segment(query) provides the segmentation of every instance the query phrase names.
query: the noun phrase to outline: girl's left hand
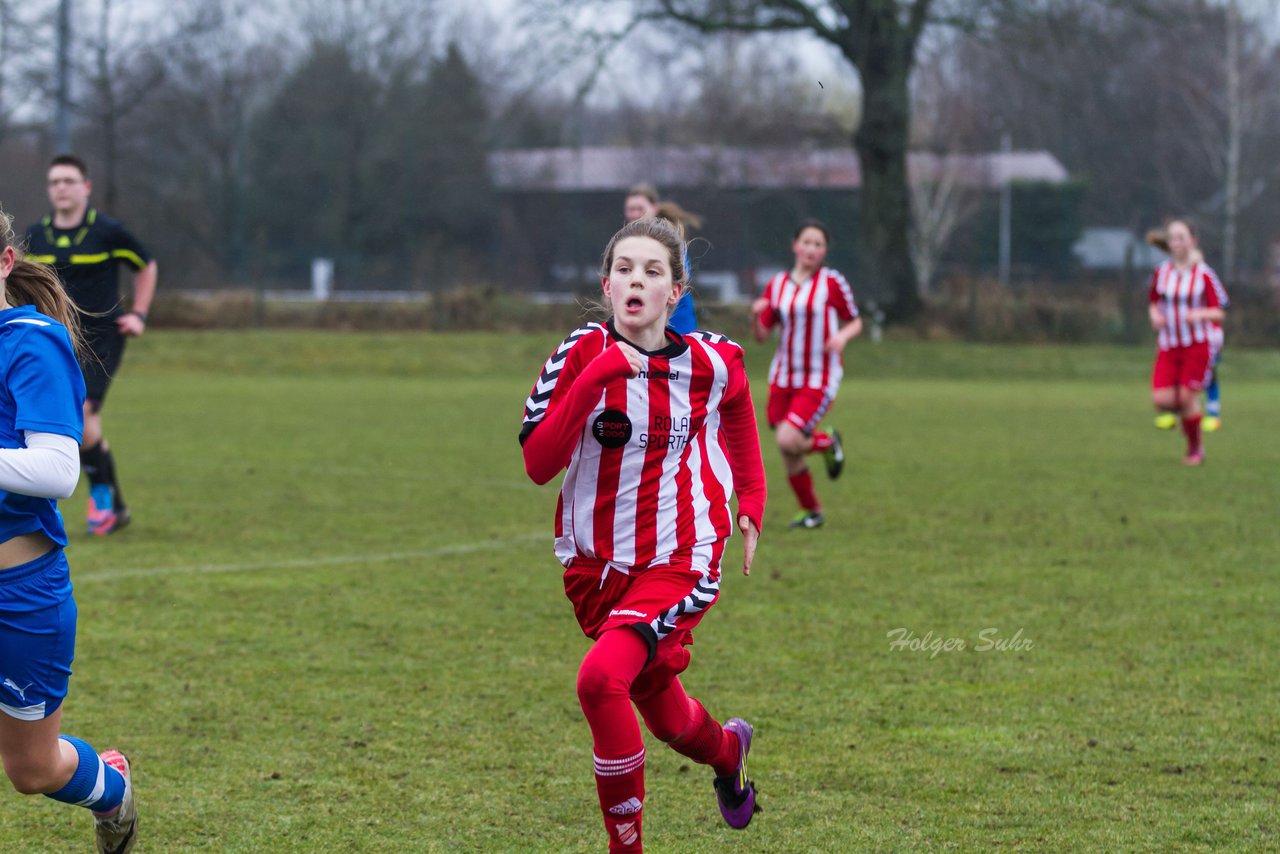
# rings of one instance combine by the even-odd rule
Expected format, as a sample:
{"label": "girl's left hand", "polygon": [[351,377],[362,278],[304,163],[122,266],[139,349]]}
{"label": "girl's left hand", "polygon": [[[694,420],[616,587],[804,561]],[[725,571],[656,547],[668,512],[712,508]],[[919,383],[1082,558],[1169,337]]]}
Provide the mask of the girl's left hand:
{"label": "girl's left hand", "polygon": [[743,572],[745,576],[749,575],[759,537],[759,532],[749,518],[741,514],[738,518],[738,524],[744,538],[744,555]]}
{"label": "girl's left hand", "polygon": [[827,340],[824,346],[825,352],[829,354],[841,354],[847,343],[847,340],[842,333],[836,333]]}

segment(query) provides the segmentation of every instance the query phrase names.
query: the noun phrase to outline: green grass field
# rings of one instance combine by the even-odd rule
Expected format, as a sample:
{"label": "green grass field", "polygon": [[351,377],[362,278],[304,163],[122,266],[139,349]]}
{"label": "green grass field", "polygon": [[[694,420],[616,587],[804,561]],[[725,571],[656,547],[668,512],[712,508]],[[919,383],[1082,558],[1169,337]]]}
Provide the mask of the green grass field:
{"label": "green grass field", "polygon": [[[728,831],[717,815],[709,773],[650,739],[645,826],[651,852],[1038,851],[1255,851],[1280,849],[1280,694],[1276,690],[1280,556],[1275,530],[1280,499],[1280,354],[1229,350],[1223,373],[1226,422],[1198,471],[1180,466],[1181,436],[1152,430],[1147,402],[1148,350],[857,342],[833,417],[852,453],[844,479],[818,482],[829,524],[817,533],[784,530],[794,505],[766,434],[772,502],[752,578],[728,568],[720,601],[701,626],[685,685],[718,717],[747,716],[758,728],[751,764],[765,810],[745,833]],[[556,336],[157,332],[133,344],[105,415],[136,524],[105,542],[84,537],[82,492],[64,505],[81,622],[65,730],[135,757],[144,852],[603,851],[605,841],[593,790],[590,738],[572,687],[585,645],[564,599],[549,537],[556,490],[526,481],[515,437],[524,396]],[[82,811],[9,792],[0,811],[0,852],[90,850],[89,816]],[[893,630],[964,640],[967,649],[932,653],[891,647]],[[761,410],[768,350],[749,350]],[[979,651],[984,632],[1031,648]]]}

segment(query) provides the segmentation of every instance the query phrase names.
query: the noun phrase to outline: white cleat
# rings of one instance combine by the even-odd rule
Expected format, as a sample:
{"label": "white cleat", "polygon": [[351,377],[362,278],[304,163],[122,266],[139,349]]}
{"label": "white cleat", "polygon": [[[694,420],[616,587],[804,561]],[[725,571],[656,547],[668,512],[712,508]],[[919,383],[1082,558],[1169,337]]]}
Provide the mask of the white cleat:
{"label": "white cleat", "polygon": [[132,850],[136,842],[137,814],[133,794],[129,760],[119,751],[112,749],[100,754],[102,761],[121,773],[125,781],[125,789],[122,802],[117,809],[108,814],[94,814],[95,826],[96,847],[99,854],[126,854]]}

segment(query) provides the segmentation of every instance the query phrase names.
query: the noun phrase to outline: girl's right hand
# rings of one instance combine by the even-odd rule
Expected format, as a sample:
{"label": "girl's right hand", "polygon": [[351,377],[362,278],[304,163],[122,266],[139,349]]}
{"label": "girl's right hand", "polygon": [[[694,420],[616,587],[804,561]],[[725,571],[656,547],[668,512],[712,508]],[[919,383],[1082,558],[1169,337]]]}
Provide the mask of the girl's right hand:
{"label": "girl's right hand", "polygon": [[1164,315],[1157,307],[1153,306],[1149,308],[1149,317],[1153,330],[1157,331],[1164,330],[1166,323]]}
{"label": "girl's right hand", "polygon": [[769,301],[764,296],[754,300],[751,306],[751,312],[754,317],[758,317],[768,309],[769,305]]}
{"label": "girl's right hand", "polygon": [[644,356],[642,356],[638,350],[626,342],[619,341],[614,344],[622,353],[626,357],[628,364],[628,369],[626,376],[630,378],[636,378],[645,365]]}

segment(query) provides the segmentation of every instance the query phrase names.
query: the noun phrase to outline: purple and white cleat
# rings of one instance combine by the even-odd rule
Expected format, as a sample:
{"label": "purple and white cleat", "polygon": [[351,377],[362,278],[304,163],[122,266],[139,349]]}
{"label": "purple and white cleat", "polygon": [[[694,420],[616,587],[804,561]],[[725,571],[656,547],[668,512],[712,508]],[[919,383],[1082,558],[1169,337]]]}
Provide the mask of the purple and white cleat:
{"label": "purple and white cleat", "polygon": [[715,777],[713,782],[722,816],[731,828],[742,829],[747,827],[755,813],[762,810],[757,803],[754,782],[748,779],[746,761],[751,745],[753,729],[749,723],[739,718],[732,718],[725,725],[725,729],[733,731],[739,738],[739,759],[735,774]]}

